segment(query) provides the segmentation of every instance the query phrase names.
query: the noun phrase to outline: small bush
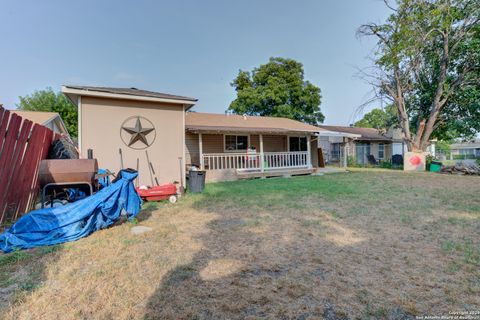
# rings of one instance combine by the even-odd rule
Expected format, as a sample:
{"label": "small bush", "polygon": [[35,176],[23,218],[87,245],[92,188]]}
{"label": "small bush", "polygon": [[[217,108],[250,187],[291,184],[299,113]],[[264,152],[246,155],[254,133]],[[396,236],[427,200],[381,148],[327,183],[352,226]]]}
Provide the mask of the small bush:
{"label": "small bush", "polygon": [[347,166],[350,167],[354,167],[358,166],[356,160],[357,159],[353,156],[348,156],[347,159]]}
{"label": "small bush", "polygon": [[427,156],[426,154],[425,161],[426,165],[425,167],[426,171],[429,171],[430,170],[430,166],[432,162],[434,159],[434,157],[432,155],[428,154]]}
{"label": "small bush", "polygon": [[392,167],[392,163],[390,161],[382,160],[384,161],[380,161],[379,164],[380,167],[383,168],[391,169]]}

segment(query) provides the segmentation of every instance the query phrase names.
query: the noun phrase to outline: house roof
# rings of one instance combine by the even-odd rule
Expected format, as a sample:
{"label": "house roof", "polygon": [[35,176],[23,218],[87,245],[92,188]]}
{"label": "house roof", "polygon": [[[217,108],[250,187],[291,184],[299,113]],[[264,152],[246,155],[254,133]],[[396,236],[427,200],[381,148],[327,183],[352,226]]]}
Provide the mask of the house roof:
{"label": "house roof", "polygon": [[390,141],[393,139],[387,136],[380,130],[372,128],[351,127],[343,126],[319,125],[319,127],[330,131],[341,132],[358,135],[362,136],[358,138],[358,140],[381,141]]}
{"label": "house roof", "polygon": [[477,140],[473,142],[455,143],[450,145],[450,149],[473,149],[480,148],[480,140]]}
{"label": "house roof", "polygon": [[188,112],[185,117],[185,124],[186,130],[196,132],[242,132],[275,133],[300,132],[314,132],[327,131],[318,127],[293,120],[285,118],[275,117],[247,116],[220,114],[206,113]]}
{"label": "house roof", "polygon": [[27,119],[35,123],[42,125],[44,125],[53,120],[57,117],[59,117],[59,114],[55,112],[48,112],[32,111],[16,110],[12,110],[10,111],[20,116],[25,119]]}
{"label": "house roof", "polygon": [[133,88],[98,87],[90,86],[68,85],[64,85],[62,88],[62,92],[68,96],[72,101],[76,100],[78,96],[90,96],[110,98],[130,99],[135,100],[159,102],[167,102],[187,105],[188,106],[193,106],[198,100],[194,98],[183,96],[150,91]]}

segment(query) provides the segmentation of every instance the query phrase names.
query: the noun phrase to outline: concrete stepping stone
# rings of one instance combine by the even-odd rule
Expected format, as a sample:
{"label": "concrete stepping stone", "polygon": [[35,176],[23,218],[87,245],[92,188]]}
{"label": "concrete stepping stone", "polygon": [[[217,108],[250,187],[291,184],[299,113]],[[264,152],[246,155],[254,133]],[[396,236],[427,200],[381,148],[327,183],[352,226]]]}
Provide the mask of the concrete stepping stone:
{"label": "concrete stepping stone", "polygon": [[131,232],[132,234],[137,235],[152,231],[153,229],[149,227],[143,226],[135,226],[131,228]]}

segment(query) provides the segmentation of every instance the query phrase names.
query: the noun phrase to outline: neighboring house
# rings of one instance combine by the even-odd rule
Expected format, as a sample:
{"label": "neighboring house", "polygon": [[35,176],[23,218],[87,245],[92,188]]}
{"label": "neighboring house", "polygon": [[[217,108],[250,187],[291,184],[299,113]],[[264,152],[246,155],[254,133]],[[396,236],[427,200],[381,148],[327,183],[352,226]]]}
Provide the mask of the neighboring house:
{"label": "neighboring house", "polygon": [[192,98],[129,88],[110,88],[78,86],[63,86],[62,91],[79,109],[79,130],[78,137],[81,156],[86,158],[88,149],[92,149],[94,157],[98,159],[100,167],[118,171],[121,167],[138,169],[140,184],[152,185],[155,177],[162,183],[185,180],[184,170],[194,166],[207,170],[207,180],[227,180],[248,176],[260,176],[313,173],[318,165],[317,134],[331,134],[328,130],[285,118],[261,117],[187,112],[197,100]]}
{"label": "neighboring house", "polygon": [[384,161],[391,161],[392,156],[398,154],[403,156],[405,147],[402,138],[400,129],[381,130],[370,128],[365,128],[341,126],[319,125],[320,128],[330,131],[344,134],[349,136],[339,137],[321,137],[319,140],[319,145],[324,151],[325,158],[330,162],[334,162],[342,158],[341,154],[346,148],[346,155],[354,158],[357,163],[363,165],[370,163],[369,158],[375,162]]}
{"label": "neighboring house", "polygon": [[476,140],[471,142],[455,143],[450,145],[450,158],[453,159],[459,159],[463,158],[466,159],[479,157],[480,159],[480,140]]}
{"label": "neighboring house", "polygon": [[70,136],[64,122],[58,113],[54,112],[29,111],[20,110],[12,110],[10,111],[20,116],[25,119],[27,119],[33,122],[44,126],[49,128],[54,132],[65,136],[70,138]]}

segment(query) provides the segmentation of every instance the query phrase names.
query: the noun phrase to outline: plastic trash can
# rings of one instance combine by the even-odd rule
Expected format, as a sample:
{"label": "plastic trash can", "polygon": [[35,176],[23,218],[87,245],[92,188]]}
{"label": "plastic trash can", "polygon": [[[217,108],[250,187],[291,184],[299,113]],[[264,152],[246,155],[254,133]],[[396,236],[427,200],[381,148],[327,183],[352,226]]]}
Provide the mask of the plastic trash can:
{"label": "plastic trash can", "polygon": [[440,172],[441,170],[442,163],[437,161],[432,161],[430,165],[429,171],[432,172]]}
{"label": "plastic trash can", "polygon": [[199,193],[203,192],[205,185],[206,171],[190,170],[189,173],[188,177],[188,181],[187,188],[188,186],[188,191],[194,193]]}

